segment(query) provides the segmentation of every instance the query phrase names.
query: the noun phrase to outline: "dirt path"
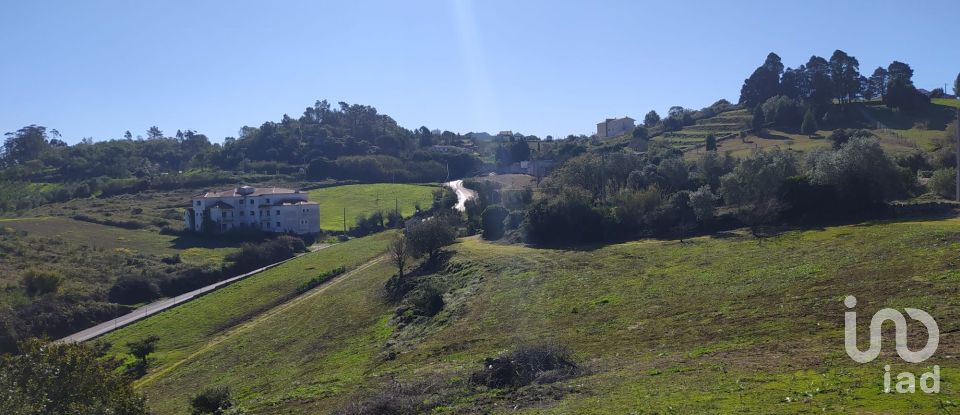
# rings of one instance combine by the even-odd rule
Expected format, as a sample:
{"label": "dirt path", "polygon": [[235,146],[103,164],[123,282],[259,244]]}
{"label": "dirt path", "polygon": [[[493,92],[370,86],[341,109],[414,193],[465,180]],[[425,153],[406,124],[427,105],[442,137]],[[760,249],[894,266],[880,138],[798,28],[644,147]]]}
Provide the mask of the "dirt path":
{"label": "dirt path", "polygon": [[465,211],[465,205],[466,201],[475,198],[477,195],[475,191],[468,189],[463,186],[463,180],[453,180],[444,184],[454,190],[457,195],[458,200],[454,208],[460,211]]}

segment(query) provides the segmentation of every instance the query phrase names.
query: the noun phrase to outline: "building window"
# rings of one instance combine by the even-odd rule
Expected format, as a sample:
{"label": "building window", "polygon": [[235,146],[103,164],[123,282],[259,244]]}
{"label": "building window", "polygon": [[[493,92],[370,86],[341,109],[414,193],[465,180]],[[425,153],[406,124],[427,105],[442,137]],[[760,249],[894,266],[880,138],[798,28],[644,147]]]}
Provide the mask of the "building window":
{"label": "building window", "polygon": [[250,211],[250,216],[255,216],[255,212],[254,211]]}
{"label": "building window", "polygon": [[227,216],[227,212],[222,212],[222,218],[226,218]]}
{"label": "building window", "polygon": [[276,210],[276,215],[280,216],[279,215],[281,214],[280,210]]}
{"label": "building window", "polygon": [[197,200],[199,201],[196,201],[196,205],[199,206],[201,206],[201,201]]}
{"label": "building window", "polygon": [[240,199],[239,202],[239,204],[243,205],[245,200],[244,199]]}
{"label": "building window", "polygon": [[267,205],[268,204],[270,203],[270,199],[268,197],[266,200]]}
{"label": "building window", "polygon": [[239,214],[240,216],[244,216],[244,211],[240,211]]}
{"label": "building window", "polygon": [[279,227],[281,226],[280,222],[276,222],[276,227],[280,228]]}

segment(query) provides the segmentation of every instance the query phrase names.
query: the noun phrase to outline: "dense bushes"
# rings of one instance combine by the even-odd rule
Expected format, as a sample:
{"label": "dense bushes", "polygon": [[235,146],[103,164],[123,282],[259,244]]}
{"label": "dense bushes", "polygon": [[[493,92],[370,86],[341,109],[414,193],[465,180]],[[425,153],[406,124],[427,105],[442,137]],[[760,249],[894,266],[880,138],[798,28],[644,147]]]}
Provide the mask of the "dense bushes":
{"label": "dense bushes", "polygon": [[161,290],[157,283],[157,278],[149,278],[143,275],[133,275],[129,276],[121,276],[115,284],[110,288],[108,295],[108,301],[115,303],[129,305],[141,303],[156,299],[161,296]]}
{"label": "dense bushes", "polygon": [[470,378],[471,383],[492,388],[519,387],[535,383],[550,383],[575,376],[579,373],[579,368],[572,358],[570,352],[562,347],[550,345],[538,345],[536,346],[521,346],[508,353],[503,354],[497,357],[485,359],[483,369],[473,373]]}
{"label": "dense bushes", "polygon": [[227,261],[231,262],[229,268],[230,272],[238,274],[248,272],[276,262],[291,258],[297,253],[306,251],[306,247],[303,240],[294,236],[282,235],[278,237],[258,244],[247,243],[243,245],[239,251],[231,254],[226,257]]}
{"label": "dense bushes", "polygon": [[931,191],[940,196],[945,198],[952,199],[956,196],[956,169],[952,168],[935,170],[930,179],[928,186]]}

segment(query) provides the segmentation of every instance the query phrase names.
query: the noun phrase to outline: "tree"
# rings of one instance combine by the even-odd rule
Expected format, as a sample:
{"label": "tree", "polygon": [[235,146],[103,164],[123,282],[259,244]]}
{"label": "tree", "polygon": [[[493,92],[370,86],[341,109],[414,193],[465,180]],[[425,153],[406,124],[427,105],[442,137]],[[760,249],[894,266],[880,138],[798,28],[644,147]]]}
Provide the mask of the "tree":
{"label": "tree", "polygon": [[888,66],[887,71],[889,75],[886,87],[887,89],[884,101],[888,107],[909,110],[917,109],[929,102],[929,97],[919,92],[915,87],[912,80],[913,72],[912,68],[908,64],[897,61],[895,61]]}
{"label": "tree", "polygon": [[777,94],[780,90],[780,77],[784,70],[784,67],[779,56],[771,52],[767,57],[763,65],[757,68],[749,78],[745,80],[741,90],[739,103],[751,108],[761,104],[769,98]]}
{"label": "tree", "polygon": [[732,171],[721,178],[720,193],[726,203],[730,205],[738,205],[747,209],[773,207],[780,193],[782,186],[786,179],[797,174],[797,164],[792,152],[776,149],[772,151],[759,151],[743,159]]}
{"label": "tree", "polygon": [[39,158],[49,147],[48,136],[47,138],[46,127],[34,125],[30,125],[20,129],[16,132],[6,133],[6,137],[3,148],[3,161],[6,166],[20,165]]}
{"label": "tree", "polygon": [[[654,126],[660,122],[661,118],[655,110],[650,110],[645,116],[643,122],[645,126],[649,128]],[[960,75],[958,75],[958,79],[960,79]]]}
{"label": "tree", "polygon": [[839,102],[842,104],[851,102],[856,96],[860,90],[860,82],[859,63],[857,59],[838,49],[834,52],[829,61],[831,76],[834,86],[834,91]]}
{"label": "tree", "polygon": [[801,125],[801,133],[809,135],[815,134],[818,129],[816,118],[811,108],[807,108],[806,112],[804,114],[803,121]]}
{"label": "tree", "polygon": [[133,136],[131,132],[128,130],[127,129],[123,135],[124,139],[128,140],[132,140]]}
{"label": "tree", "polygon": [[958,73],[957,78],[956,78],[954,83],[953,90],[955,96],[960,96],[960,73]]}
{"label": "tree", "polygon": [[48,343],[38,340],[30,340],[20,344],[20,353],[13,355],[0,355],[0,407],[0,413],[24,415],[67,414],[96,414],[141,415],[146,413],[145,399],[132,386],[130,379],[116,370],[120,363],[116,360],[104,358],[101,350],[87,343]]}
{"label": "tree", "polygon": [[835,95],[835,87],[833,79],[831,77],[831,67],[828,61],[821,57],[817,56],[812,56],[805,65],[806,83],[806,91],[804,97],[805,101],[814,108],[815,111],[819,113],[825,112],[832,104],[832,100]]}
{"label": "tree", "polygon": [[874,96],[878,96],[882,99],[884,99],[887,93],[887,88],[888,74],[887,70],[882,67],[877,67],[869,78],[870,88]]}
{"label": "tree", "polygon": [[163,137],[163,132],[156,126],[152,126],[148,129],[147,134],[147,138],[151,140],[155,140],[162,139]]}
{"label": "tree", "polygon": [[718,198],[711,190],[709,185],[703,185],[696,191],[690,193],[688,202],[694,213],[698,222],[703,223],[710,221],[713,218],[716,204]]}
{"label": "tree", "polygon": [[410,248],[404,235],[398,234],[391,242],[389,249],[389,254],[392,261],[398,270],[398,278],[402,280],[404,276],[404,270],[406,262],[410,254]]}
{"label": "tree", "polygon": [[145,368],[148,364],[148,358],[156,349],[156,343],[160,340],[158,336],[154,335],[151,335],[147,337],[136,341],[128,342],[126,346],[131,354],[140,361]]}
{"label": "tree", "polygon": [[648,129],[642,126],[637,126],[633,131],[631,136],[635,139],[639,139],[644,140],[648,139],[649,135]]}
{"label": "tree", "polygon": [[705,141],[705,147],[706,151],[716,151],[717,149],[717,142],[716,137],[712,134],[708,134]]}
{"label": "tree", "polygon": [[482,233],[483,239],[492,240],[500,239],[504,234],[504,219],[508,216],[509,212],[502,205],[489,205],[481,214]]}
{"label": "tree", "polygon": [[444,221],[444,219],[436,216],[410,225],[406,232],[406,237],[410,244],[411,254],[416,257],[420,257],[424,255],[428,255],[428,261],[434,260],[437,256],[442,248],[453,243],[456,238],[456,229]]}
{"label": "tree", "polygon": [[913,86],[912,78],[914,71],[908,64],[894,60],[887,68],[888,78],[889,76],[888,83],[900,82],[901,83],[908,86]]}

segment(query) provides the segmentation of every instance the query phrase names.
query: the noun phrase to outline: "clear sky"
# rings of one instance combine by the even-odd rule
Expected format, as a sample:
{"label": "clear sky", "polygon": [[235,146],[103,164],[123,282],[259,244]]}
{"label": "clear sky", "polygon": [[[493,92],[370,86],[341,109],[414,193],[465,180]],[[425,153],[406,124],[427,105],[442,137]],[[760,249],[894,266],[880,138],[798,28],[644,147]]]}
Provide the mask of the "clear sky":
{"label": "clear sky", "polygon": [[742,82],[771,50],[781,55],[786,66],[798,66],[813,54],[828,57],[838,47],[860,59],[862,73],[897,59],[914,67],[916,85],[930,89],[953,81],[960,69],[960,26],[956,22],[960,6],[958,1],[687,1],[683,2],[515,0],[450,1],[50,1],[10,0],[0,5],[0,132],[12,131],[31,123],[58,129],[70,144],[88,136],[97,140],[121,137],[125,129],[141,136],[153,124],[171,135],[178,129],[194,129],[218,141],[247,125],[256,126],[287,114],[296,117],[317,99],[372,105],[410,129],[423,125],[460,132],[512,130],[543,137],[595,132],[595,123],[606,117],[628,115],[639,119],[651,108],[663,114],[673,104],[699,109],[721,98],[736,102]]}

